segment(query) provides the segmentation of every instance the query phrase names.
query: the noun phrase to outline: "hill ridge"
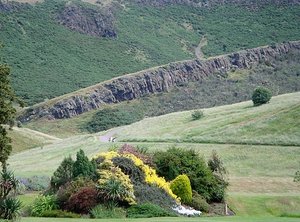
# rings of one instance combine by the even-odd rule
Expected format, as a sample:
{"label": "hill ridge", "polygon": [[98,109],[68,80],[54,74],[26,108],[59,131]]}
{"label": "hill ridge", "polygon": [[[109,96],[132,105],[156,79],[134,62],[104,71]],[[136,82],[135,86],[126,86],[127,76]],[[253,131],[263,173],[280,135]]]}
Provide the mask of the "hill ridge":
{"label": "hill ridge", "polygon": [[19,118],[23,123],[37,118],[46,117],[53,119],[70,118],[91,110],[99,108],[104,104],[110,104],[140,98],[149,95],[162,92],[167,92],[174,87],[188,82],[199,81],[208,76],[213,75],[225,75],[227,71],[238,69],[248,69],[262,62],[266,62],[270,59],[283,55],[293,50],[300,50],[300,41],[294,41],[276,45],[259,47],[240,51],[232,53],[209,58],[205,60],[198,60],[198,59],[175,62],[129,74],[106,81],[53,99],[43,103],[38,104],[26,110],[20,114]]}

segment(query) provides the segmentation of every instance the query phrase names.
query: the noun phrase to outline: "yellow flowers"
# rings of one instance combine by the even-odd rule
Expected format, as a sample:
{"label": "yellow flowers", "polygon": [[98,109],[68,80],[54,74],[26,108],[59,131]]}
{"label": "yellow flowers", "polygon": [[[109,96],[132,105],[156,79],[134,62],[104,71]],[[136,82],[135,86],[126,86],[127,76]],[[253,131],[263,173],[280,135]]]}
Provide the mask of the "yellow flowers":
{"label": "yellow flowers", "polygon": [[102,158],[104,159],[100,165],[100,169],[98,172],[100,176],[99,185],[103,185],[111,178],[115,178],[122,182],[122,183],[132,194],[128,199],[128,203],[135,203],[134,198],[133,191],[133,186],[128,175],[124,174],[119,167],[114,166],[112,159],[116,157],[122,157],[127,158],[133,161],[133,163],[143,171],[145,175],[145,181],[146,183],[155,185],[161,188],[166,191],[169,195],[177,201],[180,202],[180,198],[175,195],[170,188],[170,183],[166,181],[163,177],[159,177],[156,173],[155,169],[154,169],[143,163],[144,162],[133,154],[119,154],[113,151],[104,153],[100,153],[92,157],[95,159]]}
{"label": "yellow flowers", "polygon": [[135,165],[139,167],[143,171],[145,175],[145,179],[146,183],[150,184],[154,184],[163,189],[173,198],[177,200],[179,203],[179,198],[174,194],[170,188],[170,183],[167,182],[163,177],[159,177],[156,173],[156,171],[147,165],[143,163],[143,161],[131,154],[123,154],[122,156],[129,158],[133,161]]}

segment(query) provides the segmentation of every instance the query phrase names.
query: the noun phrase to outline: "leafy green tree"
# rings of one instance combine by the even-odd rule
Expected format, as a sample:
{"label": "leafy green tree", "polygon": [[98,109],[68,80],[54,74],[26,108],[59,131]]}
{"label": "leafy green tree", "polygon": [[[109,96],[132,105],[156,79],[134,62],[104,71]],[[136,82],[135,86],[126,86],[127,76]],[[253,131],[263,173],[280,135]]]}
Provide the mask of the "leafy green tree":
{"label": "leafy green tree", "polygon": [[12,104],[17,103],[23,105],[21,101],[17,98],[10,84],[10,78],[9,80],[10,71],[9,66],[0,63],[0,160],[2,171],[1,169],[0,182],[0,218],[7,219],[14,219],[17,215],[21,205],[19,200],[15,199],[13,196],[12,191],[16,189],[17,181],[12,173],[7,171],[7,162],[8,158],[12,151],[11,140],[7,135],[7,132],[3,125],[12,123],[15,117],[16,111]]}
{"label": "leafy green tree", "polygon": [[95,179],[96,175],[97,175],[96,170],[96,165],[93,161],[89,161],[88,157],[85,155],[84,151],[80,149],[77,153],[76,157],[76,161],[74,162],[73,169],[73,176],[76,177],[85,177],[93,179]]}
{"label": "leafy green tree", "polygon": [[189,204],[191,203],[192,199],[192,190],[191,186],[190,181],[187,175],[183,174],[178,176],[171,182],[170,187],[174,194],[181,198],[182,203]]}
{"label": "leafy green tree", "polygon": [[254,106],[258,106],[269,102],[272,96],[271,92],[267,89],[263,87],[258,87],[260,88],[255,89],[252,95],[252,99]]}
{"label": "leafy green tree", "polygon": [[66,158],[64,158],[64,159],[51,178],[51,182],[50,182],[52,190],[58,190],[59,187],[67,183],[68,182],[72,181],[73,177],[74,178],[73,174],[74,162],[70,156]]}

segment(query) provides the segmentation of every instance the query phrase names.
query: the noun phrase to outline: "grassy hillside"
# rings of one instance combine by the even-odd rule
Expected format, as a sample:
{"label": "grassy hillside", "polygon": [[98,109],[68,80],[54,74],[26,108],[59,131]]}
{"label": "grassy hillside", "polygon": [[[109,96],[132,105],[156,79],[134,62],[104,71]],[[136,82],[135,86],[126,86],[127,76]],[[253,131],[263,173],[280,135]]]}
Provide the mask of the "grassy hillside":
{"label": "grassy hillside", "polygon": [[64,1],[47,1],[28,7],[17,12],[5,13],[0,13],[0,21],[1,27],[0,38],[4,43],[5,47],[1,52],[2,60],[12,66],[13,80],[14,87],[18,95],[22,97],[29,105],[51,98],[118,76],[146,68],[173,61],[194,58],[194,48],[199,44],[201,37],[206,36],[208,43],[203,49],[205,55],[210,56],[252,47],[290,40],[300,40],[300,29],[298,24],[299,16],[299,6],[292,6],[276,7],[270,6],[262,7],[256,10],[249,10],[243,7],[231,6],[217,7],[213,9],[198,9],[186,6],[170,6],[161,8],[147,7],[139,7],[131,3],[126,4],[125,10],[118,9],[116,15],[116,25],[118,37],[113,39],[93,37],[71,31],[60,25],[55,19],[58,13],[64,6]]}
{"label": "grassy hillside", "polygon": [[13,153],[17,153],[22,151],[36,147],[44,146],[52,143],[61,139],[48,135],[47,135],[37,131],[31,130],[27,128],[20,128],[14,127],[13,130],[8,130],[8,136],[13,139],[12,140]]}
{"label": "grassy hillside", "polygon": [[[144,117],[156,116],[178,111],[191,110],[191,109],[204,108],[234,103],[242,101],[249,100],[254,89],[258,86],[263,86],[269,88],[274,95],[298,91],[300,91],[300,52],[292,52],[275,60],[271,60],[269,64],[261,64],[249,70],[239,70],[228,72],[226,76],[220,78],[217,74],[206,78],[201,82],[196,82],[182,85],[174,89],[169,92],[141,98],[140,99],[107,106],[113,110],[119,110],[119,113],[130,113],[130,121],[136,121]],[[99,121],[100,116],[109,121],[114,122],[110,114],[106,112],[106,119],[101,109],[97,111],[93,111],[68,119],[59,119],[53,120],[43,119],[39,119],[26,124],[26,127],[63,138],[76,134],[80,134],[89,132],[97,132],[97,127],[93,124],[104,125],[104,122]]]}
{"label": "grassy hillside", "polygon": [[286,94],[272,98],[269,104],[257,107],[253,107],[252,102],[244,102],[237,104],[207,109],[204,110],[204,118],[199,120],[193,121],[191,117],[192,111],[188,111],[179,113],[174,113],[158,117],[145,119],[139,122],[123,128],[117,135],[118,139],[124,141],[172,142],[186,142],[209,143],[228,143],[257,144],[300,145],[300,93]]}

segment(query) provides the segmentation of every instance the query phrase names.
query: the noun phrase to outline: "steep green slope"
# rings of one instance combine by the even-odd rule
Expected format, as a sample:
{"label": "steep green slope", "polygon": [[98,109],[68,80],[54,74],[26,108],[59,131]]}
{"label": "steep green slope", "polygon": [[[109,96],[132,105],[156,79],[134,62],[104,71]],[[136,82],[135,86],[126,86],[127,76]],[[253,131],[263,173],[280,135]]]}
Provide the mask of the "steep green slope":
{"label": "steep green slope", "polygon": [[234,51],[239,49],[252,47],[290,40],[296,40],[300,39],[299,16],[299,6],[267,6],[254,10],[236,6],[220,6],[212,9],[196,8],[188,6],[178,6],[174,5],[163,7],[141,7],[131,3],[127,3],[125,9],[117,8],[115,25],[117,29],[117,38],[110,39],[89,36],[69,30],[56,21],[57,14],[63,9],[65,1],[48,1],[27,7],[16,12],[1,12],[0,17],[1,30],[0,38],[6,46],[1,53],[4,61],[12,66],[13,80],[14,87],[18,95],[22,97],[29,105],[51,98],[121,75],[157,65],[179,60],[194,58],[194,49],[199,43],[202,36],[206,36],[208,43],[203,49],[205,56],[221,54]]}

